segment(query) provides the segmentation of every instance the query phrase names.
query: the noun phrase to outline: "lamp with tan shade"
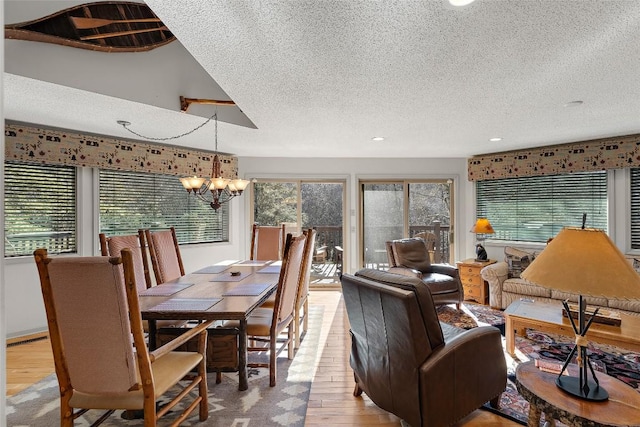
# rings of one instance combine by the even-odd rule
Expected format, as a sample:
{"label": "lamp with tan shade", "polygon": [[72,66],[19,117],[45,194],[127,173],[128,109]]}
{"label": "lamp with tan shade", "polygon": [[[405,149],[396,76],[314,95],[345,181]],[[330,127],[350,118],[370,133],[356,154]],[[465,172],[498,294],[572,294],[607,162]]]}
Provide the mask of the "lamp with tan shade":
{"label": "lamp with tan shade", "polygon": [[[476,234],[477,240],[485,240],[483,235],[488,234],[492,234],[495,232],[492,226],[487,218],[479,218],[474,225],[470,231],[471,232]],[[483,247],[481,243],[476,243],[476,257],[475,261],[485,262],[488,258],[485,248]],[[477,236],[482,235],[483,237]]]}
{"label": "lamp with tan shade", "polygon": [[[579,307],[577,325],[573,317],[569,317],[576,336],[575,345],[565,362],[556,381],[557,387],[572,395],[586,400],[603,401],[608,399],[608,392],[599,385],[597,378],[588,358],[586,333],[599,311],[596,307],[589,320],[585,314],[586,306],[583,295],[621,299],[640,299],[640,275],[635,271],[609,237],[603,230],[584,228],[564,228],[549,242],[547,246],[521,274],[522,278],[546,288],[579,295]],[[579,376],[563,375],[576,352]],[[564,309],[570,314],[569,302],[563,301]],[[590,371],[593,380],[587,378]]]}

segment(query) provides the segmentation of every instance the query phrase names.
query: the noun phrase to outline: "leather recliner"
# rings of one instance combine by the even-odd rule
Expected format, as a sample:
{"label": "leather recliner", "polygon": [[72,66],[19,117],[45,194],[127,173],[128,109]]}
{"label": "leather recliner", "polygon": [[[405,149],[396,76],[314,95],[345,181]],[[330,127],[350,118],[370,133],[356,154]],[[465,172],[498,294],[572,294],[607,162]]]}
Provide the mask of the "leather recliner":
{"label": "leather recliner", "polygon": [[431,264],[427,246],[422,238],[405,238],[386,242],[386,246],[389,264],[389,272],[399,274],[418,277],[429,287],[435,304],[439,305],[455,303],[460,310],[460,305],[464,298],[464,292],[457,267],[447,264]]}
{"label": "leather recliner", "polygon": [[412,426],[436,427],[452,425],[487,402],[495,408],[506,385],[507,371],[499,330],[491,325],[465,330],[439,322],[431,295],[420,279],[371,269],[362,269],[354,275],[346,274],[342,275],[342,290],[351,330],[351,347],[350,364],[354,372],[356,383],[354,395],[358,396],[364,391],[377,406],[396,415]]}

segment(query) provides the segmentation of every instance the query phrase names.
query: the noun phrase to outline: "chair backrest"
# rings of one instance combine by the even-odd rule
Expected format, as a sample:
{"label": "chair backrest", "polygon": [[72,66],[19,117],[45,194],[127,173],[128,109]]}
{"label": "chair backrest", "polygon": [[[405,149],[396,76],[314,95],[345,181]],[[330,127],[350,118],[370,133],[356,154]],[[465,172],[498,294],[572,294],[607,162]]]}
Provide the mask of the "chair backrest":
{"label": "chair backrest", "polygon": [[302,263],[302,268],[299,277],[298,291],[297,293],[295,306],[299,309],[301,304],[309,292],[309,287],[312,265],[315,249],[315,244],[317,232],[313,229],[309,229],[304,231],[307,237],[305,245]]}
{"label": "chair backrest", "polygon": [[138,234],[132,235],[107,236],[103,233],[99,234],[100,247],[102,256],[110,256],[119,257],[123,248],[130,248],[132,253],[134,272],[138,292],[141,292],[153,285],[149,269],[149,263],[145,237],[143,230],[139,230]]}
{"label": "chair backrest", "polygon": [[179,247],[174,226],[169,229],[157,231],[143,230],[148,244],[155,277],[158,285],[178,278],[185,274]]}
{"label": "chair backrest", "polygon": [[420,238],[405,238],[386,242],[387,253],[390,267],[405,267],[417,270],[424,273],[429,272],[431,264],[430,259],[430,255],[424,240]]}
{"label": "chair backrest", "polygon": [[296,300],[298,292],[298,286],[303,266],[303,262],[305,250],[306,234],[294,237],[288,233],[285,245],[285,251],[282,263],[274,305],[274,317],[272,325],[276,325],[281,322],[292,316],[296,307]]}
{"label": "chair backrest", "polygon": [[[61,389],[71,389],[87,393],[124,393],[139,386],[136,370],[137,364],[133,345],[131,321],[138,321],[138,340],[144,343],[140,315],[130,318],[128,297],[120,270],[120,258],[108,257],[62,257],[48,258],[46,249],[38,249],[34,253],[41,283],[56,371]],[[131,257],[124,266],[125,272],[133,269]],[[146,348],[137,348],[138,352],[146,352]],[[133,295],[137,300],[137,292],[132,290]]]}
{"label": "chair backrest", "polygon": [[261,226],[257,224],[253,224],[250,257],[251,260],[280,260],[283,256],[285,241],[285,225],[284,223],[279,226]]}

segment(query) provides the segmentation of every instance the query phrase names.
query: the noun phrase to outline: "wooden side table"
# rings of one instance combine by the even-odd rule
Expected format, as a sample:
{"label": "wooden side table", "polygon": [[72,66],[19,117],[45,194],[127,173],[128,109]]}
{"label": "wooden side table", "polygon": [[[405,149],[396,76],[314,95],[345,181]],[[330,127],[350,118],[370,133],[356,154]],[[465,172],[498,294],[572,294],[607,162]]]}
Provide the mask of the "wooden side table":
{"label": "wooden side table", "polygon": [[545,422],[551,427],[555,426],[555,419],[570,426],[577,426],[604,427],[640,425],[640,393],[625,383],[603,373],[596,372],[600,385],[606,389],[609,394],[609,400],[601,402],[590,401],[577,398],[565,392],[556,386],[555,381],[557,374],[542,371],[535,366],[534,362],[530,361],[519,365],[516,369],[516,386],[519,392],[530,404],[528,427],[539,427],[540,423],[541,413],[545,413]]}
{"label": "wooden side table", "polygon": [[495,263],[495,260],[488,260],[483,262],[472,259],[468,259],[457,263],[459,274],[464,290],[464,300],[473,300],[484,305],[488,305],[489,301],[489,291],[488,282],[484,281],[479,272],[486,266]]}

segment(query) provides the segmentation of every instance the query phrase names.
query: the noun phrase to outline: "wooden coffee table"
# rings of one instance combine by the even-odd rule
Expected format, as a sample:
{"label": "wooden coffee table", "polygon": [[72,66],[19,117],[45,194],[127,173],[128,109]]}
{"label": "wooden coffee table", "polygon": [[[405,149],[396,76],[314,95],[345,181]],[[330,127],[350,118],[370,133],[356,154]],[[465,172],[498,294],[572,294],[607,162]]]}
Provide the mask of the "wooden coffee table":
{"label": "wooden coffee table", "polygon": [[527,362],[519,365],[516,369],[516,386],[519,392],[530,404],[528,427],[539,427],[541,414],[545,413],[545,420],[549,426],[554,426],[556,419],[570,426],[586,426],[599,427],[640,425],[640,393],[625,383],[603,373],[596,373],[600,386],[605,388],[609,394],[609,400],[601,402],[589,401],[577,398],[565,392],[556,386],[555,382],[557,374],[545,372],[538,369],[533,362]]}
{"label": "wooden coffee table", "polygon": [[[546,303],[533,301],[525,299],[521,299],[510,304],[504,312],[505,318],[505,328],[506,348],[508,353],[513,356],[515,351],[515,336],[516,332],[524,337],[526,328],[573,337],[575,336],[569,319],[562,316],[562,303]],[[621,326],[615,326],[597,323],[592,323],[586,335],[588,340],[600,343],[607,344],[628,349],[633,351],[640,352],[640,317],[628,315],[620,312]]]}

